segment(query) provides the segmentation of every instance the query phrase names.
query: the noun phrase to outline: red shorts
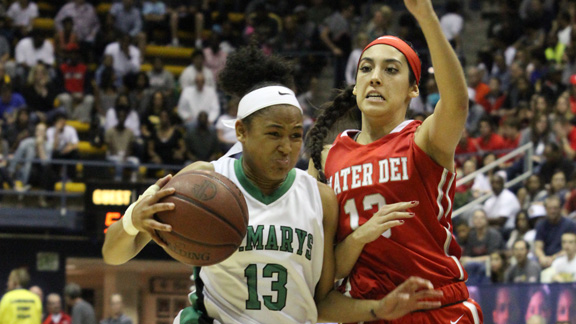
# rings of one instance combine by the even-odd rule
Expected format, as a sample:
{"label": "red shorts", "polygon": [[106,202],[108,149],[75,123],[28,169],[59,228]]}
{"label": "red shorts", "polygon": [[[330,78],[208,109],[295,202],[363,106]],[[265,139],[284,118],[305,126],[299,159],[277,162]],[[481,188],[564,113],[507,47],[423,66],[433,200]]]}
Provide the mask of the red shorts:
{"label": "red shorts", "polygon": [[444,306],[438,309],[423,311],[417,311],[395,320],[387,321],[383,320],[364,322],[364,324],[435,324],[439,323],[462,324],[483,324],[483,315],[480,306],[472,299],[468,298],[468,291],[464,282],[458,282],[453,284],[448,285],[438,288],[444,292],[444,296],[441,301]]}
{"label": "red shorts", "polygon": [[426,324],[447,323],[454,324],[483,324],[483,315],[479,305],[472,299],[468,299],[467,301],[433,310],[427,311],[415,312],[398,319],[392,321],[384,322],[390,324],[407,324],[411,323]]}

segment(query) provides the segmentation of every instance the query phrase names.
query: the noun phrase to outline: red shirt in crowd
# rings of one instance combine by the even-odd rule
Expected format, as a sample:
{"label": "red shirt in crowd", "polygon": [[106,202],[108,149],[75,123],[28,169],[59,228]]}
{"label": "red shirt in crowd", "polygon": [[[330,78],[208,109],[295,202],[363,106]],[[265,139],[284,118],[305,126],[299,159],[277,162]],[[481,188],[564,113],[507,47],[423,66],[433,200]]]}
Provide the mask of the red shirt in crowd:
{"label": "red shirt in crowd", "polygon": [[85,78],[87,70],[87,66],[84,64],[68,65],[67,63],[63,63],[60,67],[64,80],[64,86],[67,91],[71,93],[84,93],[84,86]]}

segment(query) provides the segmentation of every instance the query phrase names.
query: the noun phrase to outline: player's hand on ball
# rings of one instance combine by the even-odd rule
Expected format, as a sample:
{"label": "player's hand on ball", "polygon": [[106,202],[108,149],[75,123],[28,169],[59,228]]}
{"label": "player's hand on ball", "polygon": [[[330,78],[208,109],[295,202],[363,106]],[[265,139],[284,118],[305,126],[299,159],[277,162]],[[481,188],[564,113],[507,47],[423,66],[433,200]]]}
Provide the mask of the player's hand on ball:
{"label": "player's hand on ball", "polygon": [[392,228],[403,224],[405,219],[414,217],[415,213],[405,211],[409,208],[412,208],[418,205],[418,202],[402,202],[398,203],[386,205],[381,208],[365,223],[353,232],[357,242],[363,244],[369,243],[375,240],[388,230]]}
{"label": "player's hand on ball", "polygon": [[406,315],[411,312],[418,310],[425,310],[438,308],[442,305],[439,299],[443,296],[443,292],[439,290],[434,290],[432,283],[430,281],[417,277],[411,277],[395,289],[384,298],[380,300],[378,308],[374,310],[374,314],[380,319],[390,320],[399,318]]}
{"label": "player's hand on ball", "polygon": [[146,191],[141,199],[134,208],[133,213],[133,223],[138,231],[148,233],[156,243],[164,247],[165,243],[161,240],[160,240],[155,231],[171,231],[172,227],[169,225],[161,223],[154,219],[154,215],[159,212],[171,210],[175,208],[174,203],[161,203],[158,201],[167,196],[174,194],[175,190],[174,188],[163,188],[173,176],[169,175],[158,180],[153,188]]}

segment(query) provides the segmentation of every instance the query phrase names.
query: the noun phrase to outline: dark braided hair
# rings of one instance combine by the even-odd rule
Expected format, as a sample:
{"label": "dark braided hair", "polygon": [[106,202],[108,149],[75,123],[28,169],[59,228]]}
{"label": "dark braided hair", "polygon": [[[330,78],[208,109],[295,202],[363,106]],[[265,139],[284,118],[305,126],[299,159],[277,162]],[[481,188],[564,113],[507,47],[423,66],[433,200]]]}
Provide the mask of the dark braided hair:
{"label": "dark braided hair", "polygon": [[322,171],[322,164],[321,155],[328,132],[336,122],[352,109],[357,107],[356,102],[356,96],[352,93],[355,86],[351,85],[340,91],[340,92],[334,99],[334,101],[327,103],[318,117],[314,125],[309,131],[307,135],[306,146],[314,166],[319,172],[318,180],[324,182],[326,181],[324,173]]}
{"label": "dark braided hair", "polygon": [[[266,86],[277,85],[281,85],[290,88],[294,88],[293,64],[280,56],[273,55],[267,56],[258,48],[254,45],[241,48],[227,57],[225,66],[219,75],[219,85],[224,92],[232,96],[240,98],[252,91]],[[260,110],[243,119],[244,125],[250,126],[252,118],[264,112],[266,110]]]}

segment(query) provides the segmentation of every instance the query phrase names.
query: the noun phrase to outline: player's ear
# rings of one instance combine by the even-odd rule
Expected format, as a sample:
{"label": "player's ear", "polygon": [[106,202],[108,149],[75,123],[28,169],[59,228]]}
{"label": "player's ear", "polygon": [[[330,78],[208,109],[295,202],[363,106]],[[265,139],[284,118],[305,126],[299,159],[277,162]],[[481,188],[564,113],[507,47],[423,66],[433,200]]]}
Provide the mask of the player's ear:
{"label": "player's ear", "polygon": [[247,130],[246,125],[241,121],[243,120],[237,120],[235,125],[236,135],[237,138],[239,142],[244,143],[246,136]]}
{"label": "player's ear", "polygon": [[355,85],[352,92],[353,95],[357,95],[357,92],[356,85]]}
{"label": "player's ear", "polygon": [[410,98],[415,98],[419,96],[419,88],[417,84],[415,84],[410,87],[410,91],[409,94]]}

